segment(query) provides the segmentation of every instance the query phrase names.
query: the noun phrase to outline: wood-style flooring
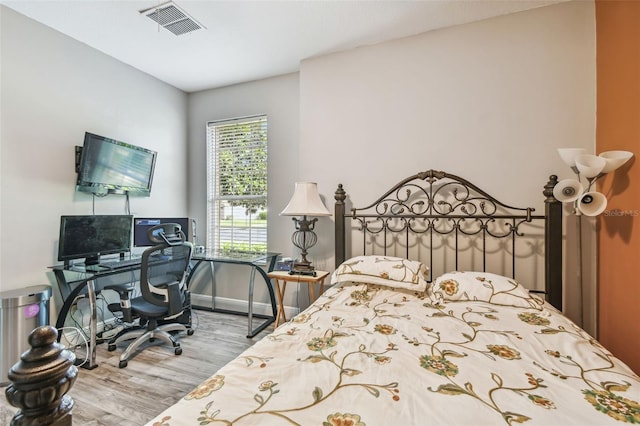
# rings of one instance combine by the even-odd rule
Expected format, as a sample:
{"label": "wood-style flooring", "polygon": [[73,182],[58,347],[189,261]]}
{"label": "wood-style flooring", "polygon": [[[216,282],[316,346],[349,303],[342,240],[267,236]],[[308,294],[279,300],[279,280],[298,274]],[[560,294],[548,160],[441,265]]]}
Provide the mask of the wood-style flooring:
{"label": "wood-style flooring", "polygon": [[[68,393],[74,400],[73,425],[92,426],[132,426],[143,425],[170,406],[232,359],[273,330],[273,324],[251,340],[246,338],[248,317],[194,310],[196,317],[194,321],[195,333],[191,336],[181,335],[180,342],[183,349],[183,354],[177,357],[168,345],[154,345],[136,354],[124,369],[118,368],[119,357],[125,346],[124,342],[113,352],[107,351],[107,343],[97,345],[97,368],[90,370],[79,368],[76,382]],[[0,399],[0,425],[8,425],[17,409],[8,404],[4,394],[6,387],[2,387]]]}

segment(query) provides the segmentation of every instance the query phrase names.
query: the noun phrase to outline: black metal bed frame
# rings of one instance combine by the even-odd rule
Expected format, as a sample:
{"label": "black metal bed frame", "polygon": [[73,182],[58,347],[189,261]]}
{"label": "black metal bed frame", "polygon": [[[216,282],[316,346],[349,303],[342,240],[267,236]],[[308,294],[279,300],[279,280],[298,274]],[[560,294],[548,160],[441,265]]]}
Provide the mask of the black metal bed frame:
{"label": "black metal bed frame", "polygon": [[424,246],[428,252],[429,265],[433,265],[434,245],[434,236],[450,236],[454,239],[455,269],[459,266],[460,239],[480,238],[482,269],[486,271],[487,239],[499,240],[511,238],[511,268],[514,279],[516,270],[516,238],[524,236],[520,225],[534,221],[544,221],[544,263],[545,285],[543,293],[548,301],[558,309],[562,310],[562,205],[553,195],[553,189],[558,181],[557,176],[551,175],[543,191],[545,198],[545,215],[533,215],[534,209],[513,207],[503,203],[465,179],[442,171],[428,170],[409,177],[399,182],[370,205],[360,208],[352,208],[346,213],[346,193],[341,183],[335,192],[335,261],[336,267],[346,260],[347,224],[355,222],[357,231],[362,233],[362,254],[366,254],[367,236],[379,236],[383,241],[379,245],[385,256],[389,247],[397,249],[397,245],[388,246],[402,238],[401,246],[406,250],[404,257],[409,257],[409,250],[414,244],[410,239],[425,236],[429,240]]}

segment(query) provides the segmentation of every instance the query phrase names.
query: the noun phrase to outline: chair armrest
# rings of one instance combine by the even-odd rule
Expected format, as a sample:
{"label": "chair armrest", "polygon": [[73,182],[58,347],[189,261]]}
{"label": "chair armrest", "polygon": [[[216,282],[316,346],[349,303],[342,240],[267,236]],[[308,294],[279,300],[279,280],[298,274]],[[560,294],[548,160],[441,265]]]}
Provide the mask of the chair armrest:
{"label": "chair armrest", "polygon": [[[122,313],[123,317],[122,320],[130,324],[133,320],[133,315],[131,309],[130,296],[135,289],[135,285],[130,283],[125,283],[121,284],[114,284],[106,285],[103,289],[114,291],[118,293],[120,300],[119,305],[119,309]],[[113,308],[118,311],[117,306],[111,307],[116,304],[110,304],[108,309],[114,312]]]}

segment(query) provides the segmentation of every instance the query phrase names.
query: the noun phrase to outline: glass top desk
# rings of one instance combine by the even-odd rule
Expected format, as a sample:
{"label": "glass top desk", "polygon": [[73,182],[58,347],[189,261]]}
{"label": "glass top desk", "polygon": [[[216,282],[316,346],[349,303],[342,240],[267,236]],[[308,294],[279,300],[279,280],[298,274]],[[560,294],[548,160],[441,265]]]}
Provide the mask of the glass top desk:
{"label": "glass top desk", "polygon": [[[248,338],[252,338],[274,322],[277,314],[277,306],[273,287],[267,273],[274,269],[279,253],[272,252],[260,253],[224,252],[204,249],[204,251],[194,252],[192,256],[193,266],[186,283],[191,290],[191,280],[199,268],[208,263],[211,272],[212,286],[211,294],[212,300],[210,306],[194,305],[192,299],[192,306],[197,309],[248,316]],[[229,264],[244,265],[251,268],[248,291],[248,307],[247,312],[216,308],[215,303],[216,295],[215,264]],[[256,271],[260,274],[268,290],[272,311],[271,315],[254,314],[253,309],[253,302]],[[253,317],[266,320],[253,329]],[[266,267],[266,272],[262,265]]]}
{"label": "glass top desk", "polygon": [[[84,264],[58,265],[50,267],[53,271],[63,303],[60,309],[56,323],[56,327],[59,331],[64,327],[66,319],[72,306],[79,296],[88,298],[90,314],[89,323],[89,352],[87,362],[81,365],[85,368],[92,369],[96,367],[97,320],[96,294],[102,290],[104,286],[101,280],[111,277],[111,281],[103,283],[107,285],[122,284],[134,282],[139,278],[136,274],[140,269],[140,256],[128,256],[126,261],[121,262],[117,261],[110,262],[113,267],[102,266],[98,265],[86,266]],[[58,341],[62,338],[62,333],[58,334]]]}

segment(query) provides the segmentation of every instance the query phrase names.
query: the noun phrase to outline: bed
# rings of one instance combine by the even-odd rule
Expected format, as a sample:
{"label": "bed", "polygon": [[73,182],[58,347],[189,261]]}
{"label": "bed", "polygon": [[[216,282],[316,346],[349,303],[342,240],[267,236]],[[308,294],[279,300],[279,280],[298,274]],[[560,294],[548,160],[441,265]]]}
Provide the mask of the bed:
{"label": "bed", "polygon": [[640,423],[640,377],[562,313],[562,207],[551,195],[557,179],[554,175],[544,187],[545,215],[535,215],[532,208],[515,208],[502,203],[468,181],[445,172],[430,170],[405,178],[367,207],[346,209],[349,198],[341,184],[335,193],[336,267],[331,280],[333,285],[305,310],[251,347],[149,423],[162,426],[231,424],[236,425],[482,425],[495,424],[570,425]]}

